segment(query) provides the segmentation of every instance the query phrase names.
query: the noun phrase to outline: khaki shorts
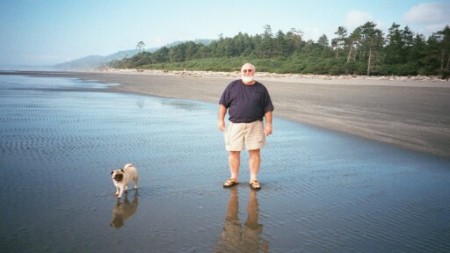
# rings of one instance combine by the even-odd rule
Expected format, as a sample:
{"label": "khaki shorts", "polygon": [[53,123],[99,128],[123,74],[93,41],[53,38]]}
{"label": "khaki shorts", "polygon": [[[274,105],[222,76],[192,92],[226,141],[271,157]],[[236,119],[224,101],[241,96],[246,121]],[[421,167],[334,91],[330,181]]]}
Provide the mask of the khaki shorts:
{"label": "khaki shorts", "polygon": [[255,121],[250,123],[234,123],[230,122],[224,134],[225,138],[226,150],[229,151],[240,151],[244,149],[253,150],[262,148],[265,144],[265,136],[263,122],[261,121]]}

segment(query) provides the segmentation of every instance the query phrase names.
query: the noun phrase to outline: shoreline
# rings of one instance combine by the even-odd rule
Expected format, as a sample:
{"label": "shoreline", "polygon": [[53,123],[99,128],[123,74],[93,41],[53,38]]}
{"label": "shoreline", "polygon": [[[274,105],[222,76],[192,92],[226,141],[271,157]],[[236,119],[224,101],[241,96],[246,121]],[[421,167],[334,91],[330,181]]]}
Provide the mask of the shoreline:
{"label": "shoreline", "polygon": [[[450,159],[450,82],[431,77],[382,77],[324,76],[257,73],[255,78],[267,87],[272,98],[275,107],[274,116],[335,131],[342,132],[416,151],[432,154]],[[55,71],[34,71],[0,72],[0,74],[12,74],[37,76],[78,78],[84,80],[93,80],[106,83],[114,83],[120,85],[109,87],[108,91],[140,94],[172,98],[197,100],[217,104],[221,94],[230,81],[239,78],[239,72],[165,71],[107,70],[103,71],[69,72]],[[276,120],[273,131],[276,135]]]}

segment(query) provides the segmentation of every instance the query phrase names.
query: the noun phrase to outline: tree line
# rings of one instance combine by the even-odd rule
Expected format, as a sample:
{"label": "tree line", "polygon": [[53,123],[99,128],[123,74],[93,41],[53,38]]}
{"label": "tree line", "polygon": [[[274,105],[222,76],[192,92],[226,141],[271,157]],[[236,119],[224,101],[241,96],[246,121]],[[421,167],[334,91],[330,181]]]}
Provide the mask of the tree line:
{"label": "tree line", "polygon": [[[225,38],[221,35],[208,44],[187,41],[171,47],[163,47],[153,52],[142,50],[134,56],[109,63],[110,67],[121,68],[156,69],[178,70],[237,71],[243,62],[250,61],[256,65],[259,71],[278,73],[322,74],[339,75],[397,75],[401,76],[416,75],[439,75],[447,79],[450,75],[450,29],[448,25],[443,29],[434,33],[427,38],[421,34],[415,33],[406,26],[402,28],[399,24],[393,23],[386,35],[372,22],[367,22],[350,32],[344,26],[339,26],[335,33],[335,37],[330,40],[326,35],[322,35],[317,41],[310,40],[304,41],[302,32],[295,28],[287,32],[279,31],[274,34],[269,24],[264,27],[264,33],[251,36],[246,33],[240,33],[232,37]],[[143,50],[143,41],[139,41],[138,47]]]}

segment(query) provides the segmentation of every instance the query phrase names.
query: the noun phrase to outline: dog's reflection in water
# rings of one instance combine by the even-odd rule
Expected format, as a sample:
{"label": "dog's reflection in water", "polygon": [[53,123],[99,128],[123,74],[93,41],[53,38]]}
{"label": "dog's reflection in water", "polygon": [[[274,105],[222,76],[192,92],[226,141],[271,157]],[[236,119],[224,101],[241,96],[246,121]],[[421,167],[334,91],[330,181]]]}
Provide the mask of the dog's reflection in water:
{"label": "dog's reflection in water", "polygon": [[135,214],[137,210],[138,204],[138,191],[136,190],[134,194],[133,200],[130,202],[128,199],[128,194],[125,194],[125,198],[123,200],[117,199],[116,205],[114,207],[112,213],[113,213],[112,217],[111,226],[118,229],[122,227],[125,223],[125,221]]}

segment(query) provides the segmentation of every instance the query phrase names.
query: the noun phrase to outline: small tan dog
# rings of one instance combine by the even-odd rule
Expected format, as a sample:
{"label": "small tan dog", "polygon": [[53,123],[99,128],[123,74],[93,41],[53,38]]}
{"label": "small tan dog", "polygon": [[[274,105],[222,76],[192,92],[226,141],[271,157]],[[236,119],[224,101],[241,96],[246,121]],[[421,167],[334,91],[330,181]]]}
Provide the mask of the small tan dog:
{"label": "small tan dog", "polygon": [[111,172],[112,178],[112,180],[116,188],[116,192],[115,194],[117,198],[121,198],[122,194],[128,190],[128,185],[133,179],[134,183],[134,188],[137,189],[138,187],[138,175],[136,167],[133,164],[129,163],[131,164],[127,164],[122,168],[124,169],[118,169],[114,170]]}

